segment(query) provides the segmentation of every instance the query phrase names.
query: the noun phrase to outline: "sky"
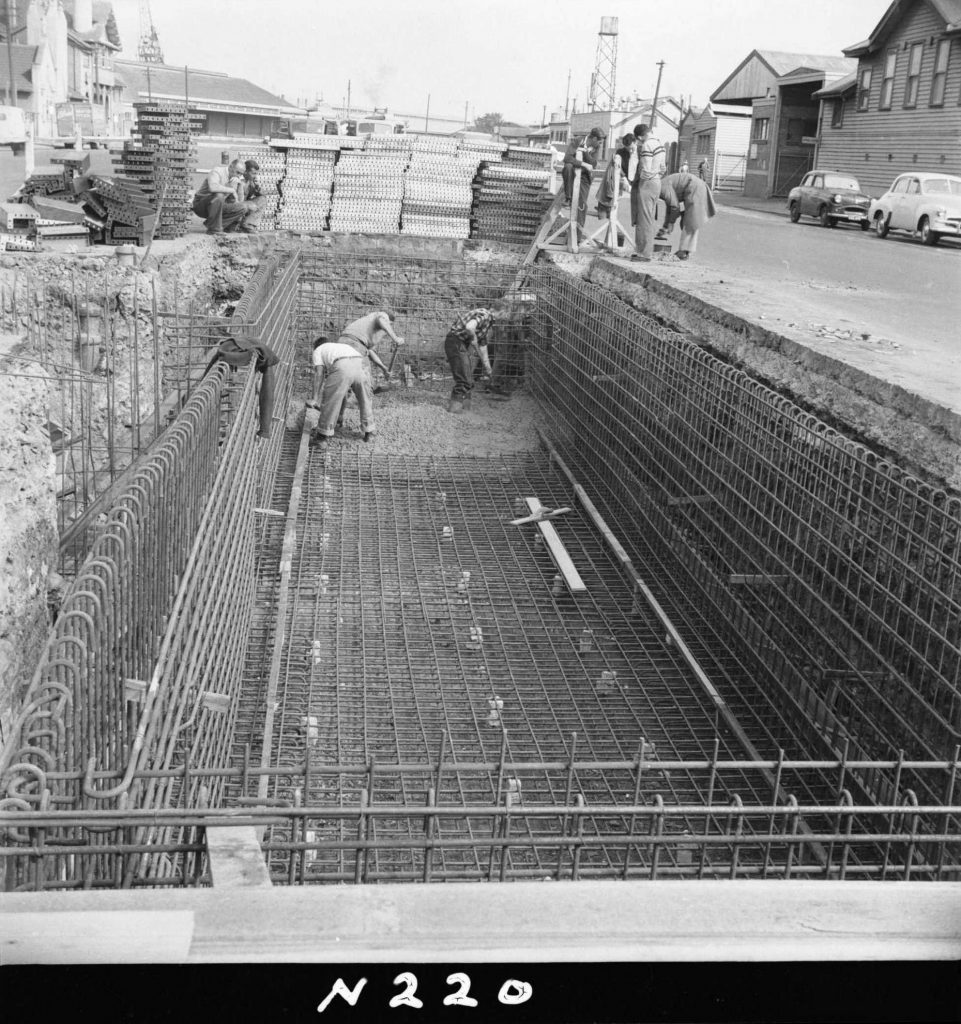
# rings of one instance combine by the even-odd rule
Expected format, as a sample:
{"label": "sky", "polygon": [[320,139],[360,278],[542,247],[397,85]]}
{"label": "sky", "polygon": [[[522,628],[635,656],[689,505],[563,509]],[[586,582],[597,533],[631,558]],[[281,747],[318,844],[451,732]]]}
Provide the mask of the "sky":
{"label": "sky", "polygon": [[[889,0],[689,0],[673,4],[639,0],[229,0],[151,0],[150,7],[166,63],[240,76],[291,101],[321,99],[343,105],[350,82],[352,105],[389,106],[392,112],[411,114],[430,110],[436,115],[474,118],[488,112],[500,113],[509,122],[540,123],[544,111],[564,110],[569,95],[584,110],[603,16],[618,17],[616,94],[654,96],[659,61],[665,61],[660,94],[688,98],[699,108],[753,48],[841,56],[841,49],[866,38],[889,6]],[[135,59],[140,30],[139,0],[112,0],[126,57]]]}

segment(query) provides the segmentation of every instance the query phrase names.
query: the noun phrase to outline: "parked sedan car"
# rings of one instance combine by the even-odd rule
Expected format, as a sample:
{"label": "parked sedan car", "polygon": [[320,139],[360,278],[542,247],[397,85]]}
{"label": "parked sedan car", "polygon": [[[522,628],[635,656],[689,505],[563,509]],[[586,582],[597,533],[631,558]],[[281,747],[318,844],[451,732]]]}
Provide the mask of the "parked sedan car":
{"label": "parked sedan car", "polygon": [[823,227],[835,227],[838,221],[857,224],[865,231],[871,226],[868,214],[871,198],[863,193],[856,178],[850,175],[830,171],[814,170],[806,174],[801,183],[789,192],[788,205],[791,221],[797,223],[802,215],[817,217]]}
{"label": "parked sedan car", "polygon": [[919,234],[923,245],[936,245],[942,236],[961,238],[961,177],[935,172],[925,173],[913,172],[900,175],[886,193],[872,203],[869,216],[878,237],[885,238],[891,229]]}

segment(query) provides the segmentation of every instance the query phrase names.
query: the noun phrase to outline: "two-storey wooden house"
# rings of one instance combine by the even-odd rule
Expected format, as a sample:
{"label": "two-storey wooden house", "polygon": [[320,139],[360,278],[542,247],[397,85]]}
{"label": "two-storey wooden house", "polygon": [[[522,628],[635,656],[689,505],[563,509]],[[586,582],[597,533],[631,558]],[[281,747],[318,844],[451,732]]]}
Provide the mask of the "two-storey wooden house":
{"label": "two-storey wooden house", "polygon": [[843,50],[846,56],[858,59],[857,72],[815,93],[820,102],[817,166],[854,174],[868,193],[879,194],[886,190],[897,175],[909,170],[940,171],[961,175],[961,0],[894,0],[867,39]]}

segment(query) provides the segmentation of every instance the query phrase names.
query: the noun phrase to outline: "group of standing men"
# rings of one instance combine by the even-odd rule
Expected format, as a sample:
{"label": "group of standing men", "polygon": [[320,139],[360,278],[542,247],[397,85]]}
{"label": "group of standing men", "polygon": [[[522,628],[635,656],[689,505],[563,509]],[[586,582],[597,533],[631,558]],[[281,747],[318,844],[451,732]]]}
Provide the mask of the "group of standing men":
{"label": "group of standing men", "polygon": [[225,153],[220,165],[211,170],[195,194],[192,205],[193,212],[203,220],[208,234],[231,232],[257,233],[266,198],[258,181],[259,164],[253,158],[242,162],[239,158],[231,161]]}
{"label": "group of standing men", "polygon": [[[635,231],[635,250],[630,259],[649,263],[654,258],[654,246],[656,238],[666,238],[675,221],[681,219],[681,239],[675,258],[686,261],[696,249],[699,229],[716,211],[711,193],[701,174],[693,176],[687,170],[666,176],[665,146],[647,124],[638,124],[630,135],[624,136],[600,186],[597,197],[598,215],[610,218],[613,214],[613,199],[618,176],[630,192],[631,221]],[[585,236],[584,226],[592,175],[605,135],[595,127],[583,141],[572,140],[565,152],[562,169],[566,200],[571,203],[577,168],[581,171],[577,210],[578,235],[582,241]],[[667,212],[663,227],[658,231],[657,206],[659,198],[666,204]]]}

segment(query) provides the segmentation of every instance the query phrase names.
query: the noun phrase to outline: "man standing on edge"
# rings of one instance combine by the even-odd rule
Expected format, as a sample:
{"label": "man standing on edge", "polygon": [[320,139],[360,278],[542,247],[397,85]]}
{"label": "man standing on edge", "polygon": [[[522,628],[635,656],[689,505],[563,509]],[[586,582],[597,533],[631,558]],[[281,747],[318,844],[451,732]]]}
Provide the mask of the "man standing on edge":
{"label": "man standing on edge", "polygon": [[398,347],[404,344],[404,339],[396,335],[392,326],[396,315],[389,309],[368,314],[350,323],[342,330],[338,342],[352,346],[358,354],[369,357],[370,362],[379,367],[384,374],[385,380],[389,380],[389,371],[375,351],[375,345],[382,335],[390,337]]}
{"label": "man standing on edge", "polygon": [[562,173],[566,201],[569,207],[573,198],[573,191],[577,168],[581,169],[579,192],[576,205],[576,213],[578,241],[584,237],[587,208],[593,169],[597,165],[598,153],[605,136],[598,128],[592,128],[583,142],[579,144],[576,138],[571,140],[567,147],[563,158]]}
{"label": "man standing on edge", "polygon": [[633,131],[638,140],[638,152],[637,189],[638,199],[637,220],[635,230],[636,251],[630,258],[635,261],[650,262],[653,257],[657,204],[660,193],[660,181],[665,169],[665,153],[663,145],[646,124],[640,124]]}
{"label": "man standing on edge", "polygon": [[504,302],[496,301],[489,308],[479,307],[457,317],[447,333],[445,340],[445,351],[454,381],[454,386],[447,410],[452,413],[460,413],[469,406],[473,387],[473,350],[476,345],[483,372],[490,377],[492,372],[487,347],[488,337],[496,316],[504,309]]}

